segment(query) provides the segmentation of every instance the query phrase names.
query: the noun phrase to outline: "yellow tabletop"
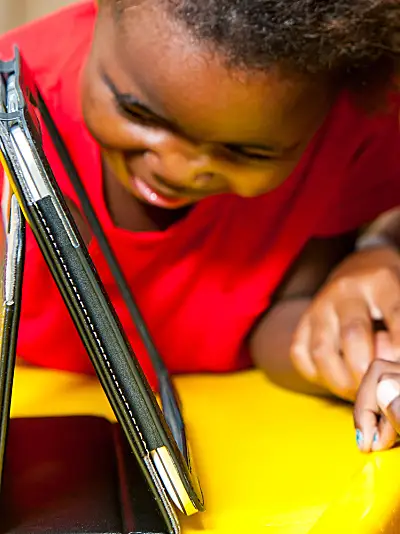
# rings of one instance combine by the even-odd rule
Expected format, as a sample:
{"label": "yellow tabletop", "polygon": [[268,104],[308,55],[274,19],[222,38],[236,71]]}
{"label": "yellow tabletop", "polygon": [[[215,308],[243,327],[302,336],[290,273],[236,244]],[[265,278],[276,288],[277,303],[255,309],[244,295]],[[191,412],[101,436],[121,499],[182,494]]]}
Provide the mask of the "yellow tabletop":
{"label": "yellow tabletop", "polygon": [[[179,377],[176,382],[184,403],[185,415],[206,500],[207,511],[191,518],[182,518],[183,534],[205,533],[226,534],[238,533],[255,534],[267,532],[273,534],[400,534],[400,449],[369,456],[361,455],[356,449],[350,409],[340,404],[286,392],[272,385],[257,371],[227,376]],[[79,414],[103,415],[112,419],[112,414],[102,390],[95,379],[77,375],[19,367],[16,372],[12,416]]]}

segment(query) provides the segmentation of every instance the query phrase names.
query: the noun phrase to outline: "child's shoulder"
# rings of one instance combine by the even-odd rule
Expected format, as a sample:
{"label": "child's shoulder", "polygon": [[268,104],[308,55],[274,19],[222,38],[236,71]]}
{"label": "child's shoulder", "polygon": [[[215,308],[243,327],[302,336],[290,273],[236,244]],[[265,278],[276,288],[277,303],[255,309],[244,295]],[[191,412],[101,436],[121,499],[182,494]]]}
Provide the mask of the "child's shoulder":
{"label": "child's shoulder", "polygon": [[85,55],[92,35],[95,17],[95,6],[93,1],[85,1],[69,6],[54,13],[13,30],[0,37],[0,59],[9,59],[13,54],[13,48],[17,46],[30,68],[34,72],[38,82],[45,86],[59,74],[70,62],[71,58]]}

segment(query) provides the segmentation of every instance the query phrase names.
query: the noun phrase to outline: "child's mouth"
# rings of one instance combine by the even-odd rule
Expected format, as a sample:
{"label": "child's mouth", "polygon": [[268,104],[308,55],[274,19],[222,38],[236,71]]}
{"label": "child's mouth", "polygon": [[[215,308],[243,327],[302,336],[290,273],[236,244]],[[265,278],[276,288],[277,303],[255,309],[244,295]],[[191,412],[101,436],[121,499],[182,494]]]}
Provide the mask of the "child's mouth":
{"label": "child's mouth", "polygon": [[155,206],[163,208],[171,209],[175,209],[189,204],[192,202],[191,199],[183,197],[170,197],[162,194],[154,189],[139,177],[132,177],[132,184],[135,191],[140,197],[148,203]]}

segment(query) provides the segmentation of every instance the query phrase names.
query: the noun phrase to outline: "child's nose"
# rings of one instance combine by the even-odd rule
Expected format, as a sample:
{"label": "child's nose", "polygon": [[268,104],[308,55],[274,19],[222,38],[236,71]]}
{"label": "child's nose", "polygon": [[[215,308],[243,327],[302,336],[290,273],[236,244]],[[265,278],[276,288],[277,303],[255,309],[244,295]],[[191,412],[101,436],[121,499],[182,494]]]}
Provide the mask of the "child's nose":
{"label": "child's nose", "polygon": [[166,150],[164,151],[150,151],[146,153],[144,157],[147,165],[151,173],[161,176],[172,183],[184,187],[194,189],[213,188],[217,185],[216,181],[221,185],[224,181],[223,177],[218,173],[211,158],[207,153],[191,150],[184,151],[180,150]]}
{"label": "child's nose", "polygon": [[192,189],[207,190],[220,193],[232,193],[244,197],[253,197],[258,196],[266,191],[268,178],[264,173],[257,176],[247,174],[243,167],[237,168],[232,164],[214,156],[210,150],[198,146],[188,141],[179,139],[169,140],[152,147],[144,156],[149,171],[156,175],[163,177],[168,181],[178,186]]}

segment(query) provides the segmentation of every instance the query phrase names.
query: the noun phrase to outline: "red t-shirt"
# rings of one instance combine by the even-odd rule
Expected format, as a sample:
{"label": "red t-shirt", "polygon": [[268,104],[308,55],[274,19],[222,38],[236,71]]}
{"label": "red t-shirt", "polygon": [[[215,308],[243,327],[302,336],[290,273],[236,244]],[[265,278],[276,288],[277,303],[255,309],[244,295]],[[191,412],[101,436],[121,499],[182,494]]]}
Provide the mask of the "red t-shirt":
{"label": "red t-shirt", "polygon": [[[221,372],[247,367],[250,362],[246,346],[246,338],[257,318],[267,309],[272,295],[287,269],[310,238],[345,232],[371,220],[382,211],[400,203],[400,135],[396,115],[369,117],[353,107],[345,95],[341,98],[307,150],[296,169],[280,188],[259,198],[247,199],[225,195],[201,201],[186,218],[165,231],[131,232],[115,227],[104,202],[99,148],[84,127],[80,108],[79,87],[80,73],[90,45],[96,13],[92,1],[73,6],[7,35],[0,40],[0,56],[9,59],[13,43],[17,44],[36,77],[94,204],[98,215],[167,366],[173,373],[206,371]],[[80,372],[92,372],[91,364],[60,296],[32,236],[28,233],[21,325],[18,346],[18,356],[38,365]],[[153,377],[146,354],[97,245],[93,240],[90,252],[134,349],[151,381]],[[64,193],[79,205],[68,179],[50,144],[45,136],[45,148],[58,182]]]}

